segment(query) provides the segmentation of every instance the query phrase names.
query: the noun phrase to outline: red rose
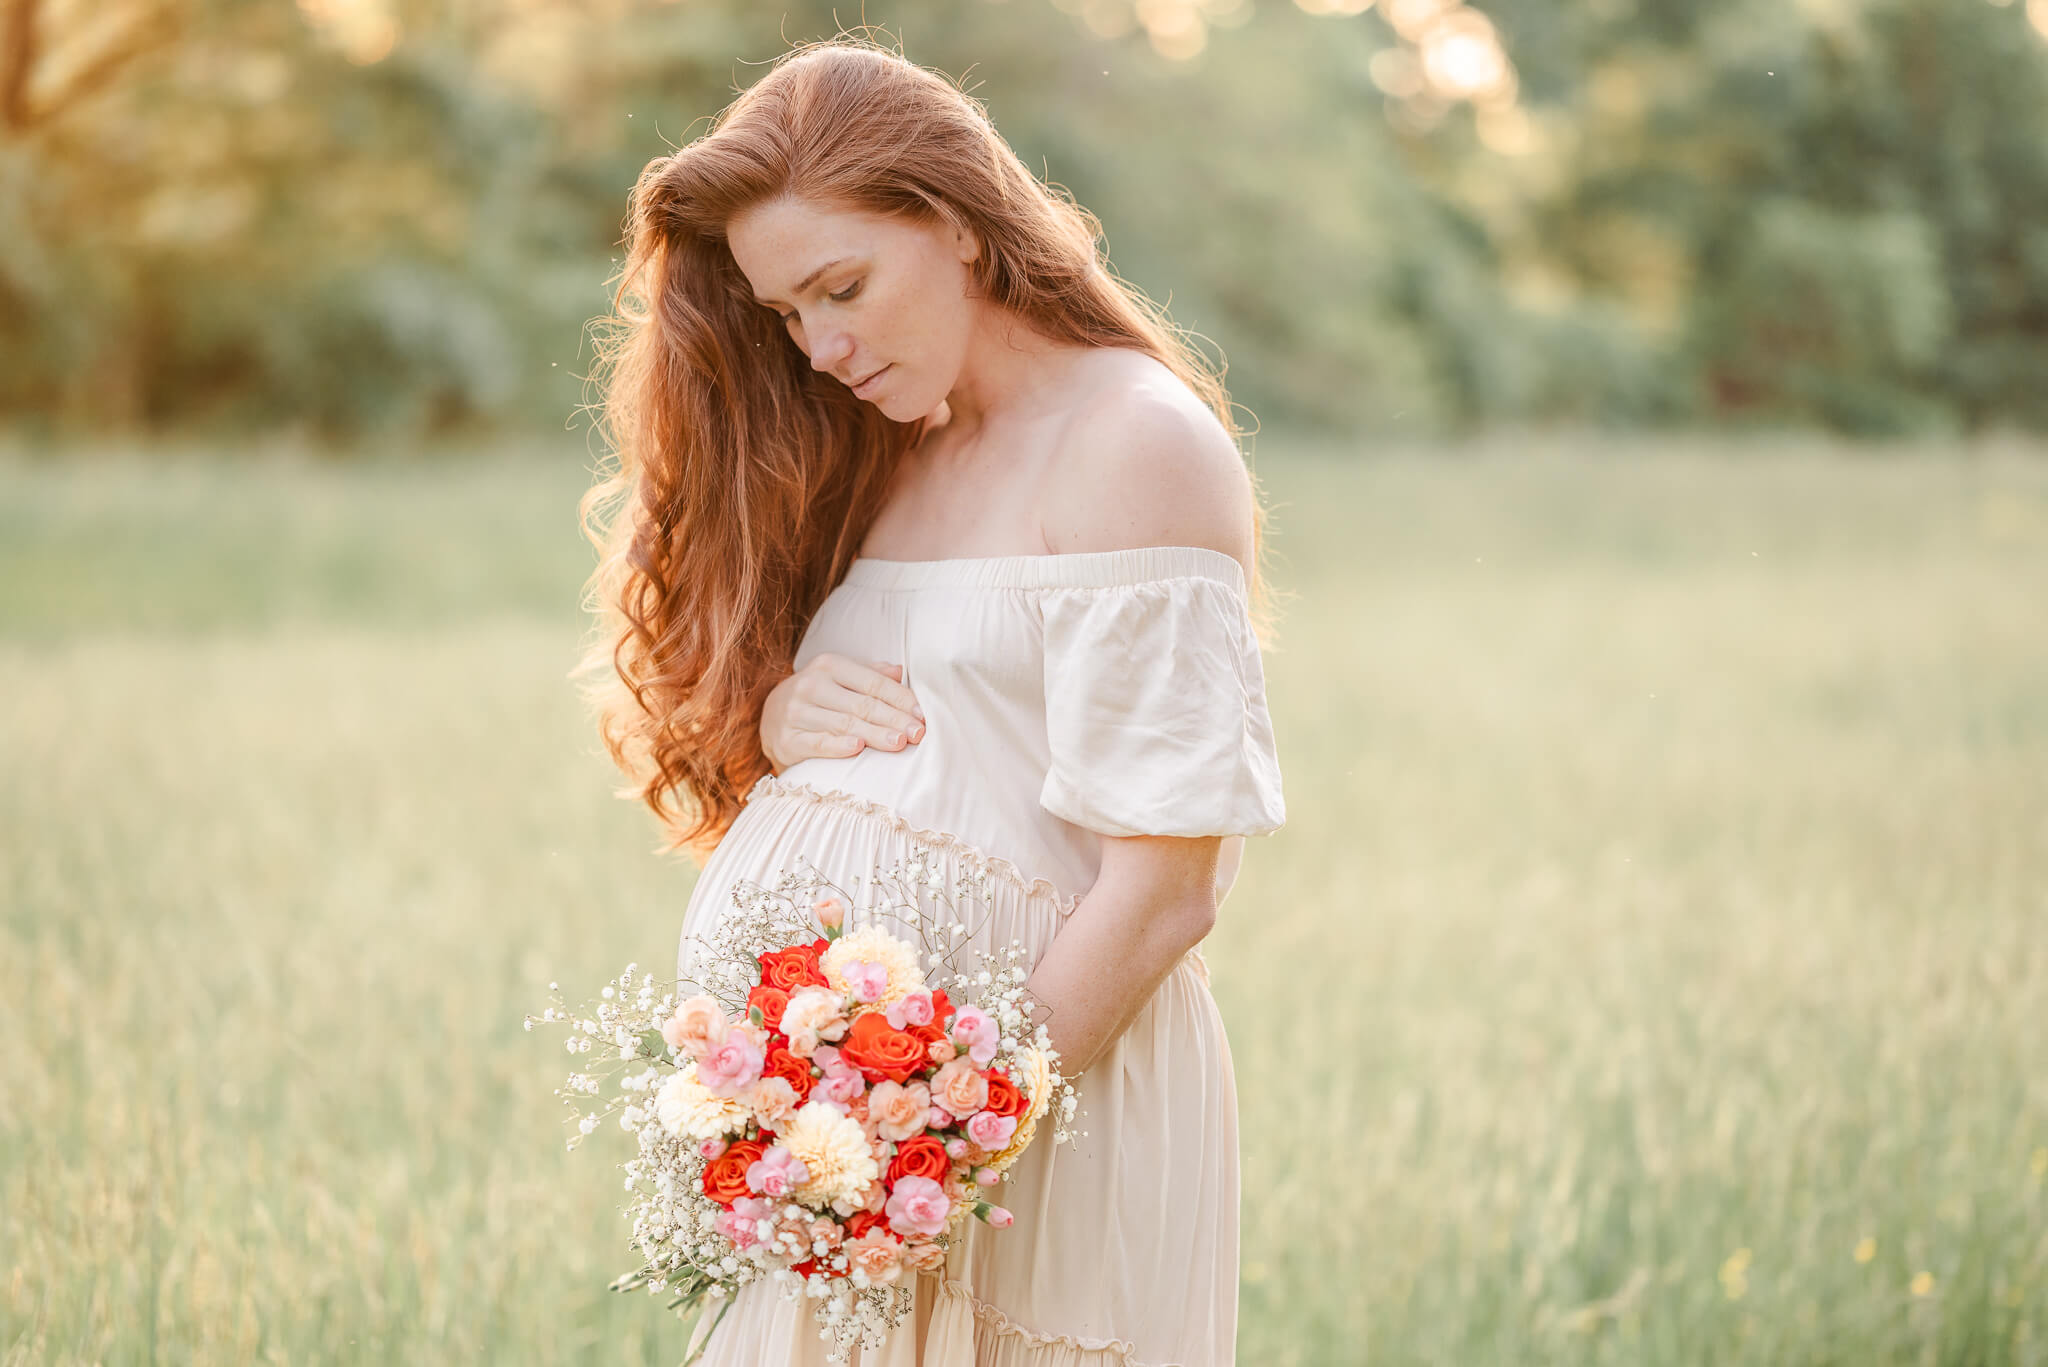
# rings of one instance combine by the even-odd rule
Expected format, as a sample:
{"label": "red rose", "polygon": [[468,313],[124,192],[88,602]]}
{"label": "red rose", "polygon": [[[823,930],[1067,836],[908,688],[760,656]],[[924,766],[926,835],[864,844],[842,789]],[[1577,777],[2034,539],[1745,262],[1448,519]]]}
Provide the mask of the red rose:
{"label": "red rose", "polygon": [[794,946],[781,950],[765,952],[757,956],[762,970],[762,984],[780,989],[786,994],[792,994],[804,986],[828,986],[827,980],[819,966],[819,959],[829,942],[821,937],[810,944]]}
{"label": "red rose", "polygon": [[815,1256],[790,1265],[790,1269],[800,1276],[807,1277],[819,1267]]}
{"label": "red rose", "polygon": [[849,1241],[860,1237],[874,1228],[888,1226],[884,1214],[863,1210],[858,1211],[844,1222],[845,1239]]}
{"label": "red rose", "polygon": [[749,1194],[746,1178],[747,1169],[764,1155],[766,1145],[757,1140],[740,1140],[730,1143],[723,1153],[708,1164],[703,1175],[702,1188],[711,1199],[729,1208],[738,1199]]}
{"label": "red rose", "polygon": [[840,1047],[840,1059],[859,1070],[871,1083],[887,1078],[901,1084],[923,1069],[927,1062],[926,1044],[916,1036],[889,1025],[882,1011],[870,1011],[856,1017]]}
{"label": "red rose", "polygon": [[748,998],[749,1007],[758,1007],[762,1010],[765,1025],[771,1029],[779,1028],[780,1021],[788,1003],[789,994],[786,990],[764,983],[751,989]]}
{"label": "red rose", "polygon": [[905,1177],[916,1176],[925,1177],[942,1184],[952,1169],[952,1161],[947,1155],[943,1144],[936,1137],[927,1134],[916,1136],[901,1142],[886,1174],[887,1181],[892,1185]]}
{"label": "red rose", "polygon": [[763,1078],[778,1077],[790,1083],[799,1103],[806,1099],[816,1080],[812,1077],[809,1064],[785,1047],[775,1046],[769,1049],[762,1071]]}
{"label": "red rose", "polygon": [[1021,1091],[1001,1070],[991,1069],[987,1075],[987,1097],[984,1108],[1001,1117],[1022,1116],[1028,1108],[1028,1103]]}

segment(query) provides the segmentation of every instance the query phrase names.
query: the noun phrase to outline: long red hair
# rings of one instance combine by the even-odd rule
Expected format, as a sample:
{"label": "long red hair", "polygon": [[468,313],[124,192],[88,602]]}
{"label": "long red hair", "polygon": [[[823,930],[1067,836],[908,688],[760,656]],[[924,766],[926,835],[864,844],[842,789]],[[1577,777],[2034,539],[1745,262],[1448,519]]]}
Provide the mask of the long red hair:
{"label": "long red hair", "polygon": [[[618,793],[645,800],[670,833],[666,848],[705,854],[732,824],[752,783],[771,769],[757,734],[765,696],[789,673],[804,627],[855,556],[902,456],[924,436],[926,420],[897,423],[812,366],[772,311],[757,304],[725,241],[725,224],[747,206],[785,195],[970,228],[983,248],[970,267],[976,291],[1056,340],[1143,350],[1170,368],[1239,436],[1220,373],[1141,292],[1116,277],[1098,254],[1099,221],[1061,189],[1038,181],[994,130],[981,104],[944,77],[858,35],[795,46],[715,118],[708,133],[645,166],[630,196],[629,247],[598,342],[599,422],[611,454],[580,506],[582,528],[600,551],[583,600],[599,621],[577,669],[607,750],[631,782]],[[1265,585],[1253,574],[1255,616],[1265,630]],[[1255,497],[1255,546],[1262,543],[1265,514]]]}

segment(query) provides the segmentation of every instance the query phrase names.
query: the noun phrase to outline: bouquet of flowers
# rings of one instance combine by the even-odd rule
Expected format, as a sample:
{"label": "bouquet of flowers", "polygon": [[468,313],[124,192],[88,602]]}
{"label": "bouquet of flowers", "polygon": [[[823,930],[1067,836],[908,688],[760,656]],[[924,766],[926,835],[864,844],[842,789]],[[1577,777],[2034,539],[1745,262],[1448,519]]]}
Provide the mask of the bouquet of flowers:
{"label": "bouquet of flowers", "polygon": [[632,1241],[644,1264],[611,1287],[672,1293],[670,1308],[700,1316],[688,1362],[744,1284],[770,1276],[793,1298],[814,1298],[831,1362],[846,1362],[856,1341],[873,1346],[912,1309],[914,1273],[939,1268],[967,1217],[1004,1229],[1013,1217],[989,1199],[1048,1113],[1055,1114],[1055,1143],[1068,1141],[1077,1098],[1042,1025],[1033,1025],[1021,944],[967,958],[975,931],[961,911],[989,894],[988,875],[962,878],[948,898],[938,871],[918,857],[875,872],[876,901],[849,930],[850,899],[808,866],[734,887],[733,902],[691,966],[692,980],[663,984],[631,965],[590,1004],[569,1010],[551,983],[552,1006],[525,1022],[565,1026],[571,1055],[599,1053],[557,1092],[574,1111],[570,1149],[612,1115],[637,1138],[638,1154],[623,1163]]}

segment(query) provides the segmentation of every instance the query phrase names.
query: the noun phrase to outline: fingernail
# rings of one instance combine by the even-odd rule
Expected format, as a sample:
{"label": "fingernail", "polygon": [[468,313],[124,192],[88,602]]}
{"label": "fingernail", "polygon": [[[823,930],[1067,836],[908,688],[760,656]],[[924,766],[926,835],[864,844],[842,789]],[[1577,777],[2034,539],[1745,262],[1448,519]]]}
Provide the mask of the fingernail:
{"label": "fingernail", "polygon": [[910,737],[913,741],[921,739],[925,729],[921,723],[913,726],[909,733]]}

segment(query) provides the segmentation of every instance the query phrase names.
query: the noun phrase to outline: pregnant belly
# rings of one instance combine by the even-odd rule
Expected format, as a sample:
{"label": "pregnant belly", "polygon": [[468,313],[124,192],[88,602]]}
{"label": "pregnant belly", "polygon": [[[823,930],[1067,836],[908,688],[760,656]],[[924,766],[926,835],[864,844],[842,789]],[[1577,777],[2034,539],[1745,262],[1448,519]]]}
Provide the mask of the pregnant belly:
{"label": "pregnant belly", "polygon": [[[838,887],[852,907],[849,927],[875,922],[878,908],[915,904],[920,919],[915,923],[899,915],[886,922],[893,931],[914,939],[917,925],[963,951],[954,961],[962,967],[1015,941],[1022,945],[1027,968],[1045,952],[1080,898],[1047,878],[1028,873],[1012,861],[950,835],[915,826],[882,803],[770,776],[763,778],[701,872],[686,909],[678,953],[678,976],[689,981],[692,961],[703,952],[700,941],[734,906],[733,894],[746,882],[769,887],[778,875],[814,869]],[[952,896],[964,878],[982,889],[965,900]],[[914,882],[899,879],[878,885],[877,879],[893,870],[907,871]],[[1187,965],[1207,980],[1198,952],[1191,951]],[[927,880],[936,873],[940,889],[932,890]],[[957,937],[950,929],[956,922],[965,928]]]}

